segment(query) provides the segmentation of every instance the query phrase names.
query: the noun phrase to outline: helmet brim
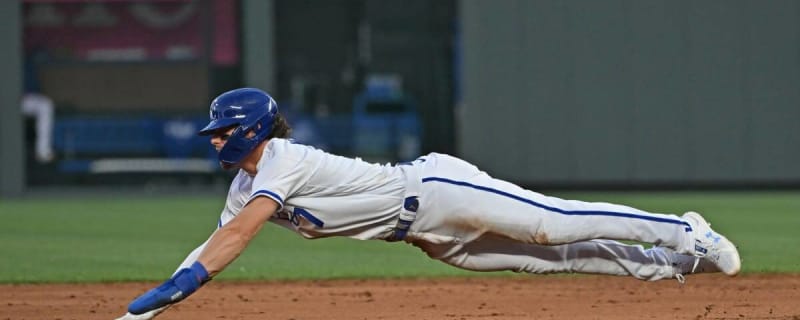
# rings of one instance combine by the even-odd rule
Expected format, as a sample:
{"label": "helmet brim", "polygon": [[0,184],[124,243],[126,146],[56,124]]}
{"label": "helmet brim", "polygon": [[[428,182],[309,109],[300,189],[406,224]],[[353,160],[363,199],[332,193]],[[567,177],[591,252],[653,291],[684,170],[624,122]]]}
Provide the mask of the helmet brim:
{"label": "helmet brim", "polygon": [[198,132],[198,135],[203,136],[210,135],[215,131],[219,129],[229,127],[240,124],[241,119],[233,118],[222,118],[220,119],[212,120],[209,124]]}

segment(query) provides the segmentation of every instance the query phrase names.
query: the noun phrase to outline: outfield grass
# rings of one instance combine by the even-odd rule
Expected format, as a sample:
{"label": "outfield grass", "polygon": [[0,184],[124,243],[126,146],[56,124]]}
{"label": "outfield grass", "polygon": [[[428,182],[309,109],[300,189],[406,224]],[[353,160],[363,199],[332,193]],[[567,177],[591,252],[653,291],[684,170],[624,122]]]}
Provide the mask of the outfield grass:
{"label": "outfield grass", "polygon": [[[0,283],[39,282],[78,282],[148,280],[162,280],[170,275],[188,252],[205,240],[215,227],[225,195],[215,197],[185,196],[163,197],[143,197],[123,196],[14,200],[0,200]],[[565,198],[620,203],[655,212],[676,213],[693,210],[703,213],[717,229],[728,235],[739,245],[744,263],[744,272],[800,272],[800,192],[643,192],[629,193],[606,192],[602,193],[561,193],[556,195]],[[220,279],[308,279],[360,277],[419,277],[487,274],[462,271],[426,257],[421,251],[409,245],[335,238],[307,241],[288,231],[269,225],[234,264],[221,274]]]}

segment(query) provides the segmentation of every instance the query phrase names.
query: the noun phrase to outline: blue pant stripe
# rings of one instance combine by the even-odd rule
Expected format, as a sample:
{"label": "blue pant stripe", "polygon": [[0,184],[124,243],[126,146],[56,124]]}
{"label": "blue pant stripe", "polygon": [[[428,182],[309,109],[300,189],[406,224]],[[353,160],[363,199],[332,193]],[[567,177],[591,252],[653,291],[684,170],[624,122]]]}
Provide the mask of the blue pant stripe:
{"label": "blue pant stripe", "polygon": [[691,227],[687,222],[659,217],[647,216],[630,213],[619,212],[599,211],[564,210],[564,209],[548,206],[541,203],[506,192],[488,187],[471,184],[467,182],[453,180],[437,177],[427,177],[422,179],[422,183],[431,182],[441,182],[461,186],[469,187],[475,189],[492,193],[513,199],[542,209],[561,214],[568,215],[589,216],[594,215],[620,217],[629,218],[640,219],[659,222],[682,225],[686,227],[685,231],[692,231]]}

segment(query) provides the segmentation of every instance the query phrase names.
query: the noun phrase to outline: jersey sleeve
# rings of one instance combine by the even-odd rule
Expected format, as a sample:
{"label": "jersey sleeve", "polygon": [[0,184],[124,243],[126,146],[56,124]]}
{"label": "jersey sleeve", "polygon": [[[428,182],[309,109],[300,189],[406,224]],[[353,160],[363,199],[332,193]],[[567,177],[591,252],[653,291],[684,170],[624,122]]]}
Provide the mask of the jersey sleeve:
{"label": "jersey sleeve", "polygon": [[284,207],[284,201],[298,192],[308,181],[313,171],[314,162],[308,148],[301,145],[296,145],[287,140],[279,139],[273,139],[265,152],[264,156],[259,165],[259,169],[254,179],[251,196],[247,199],[247,203],[260,196],[266,196],[276,201],[279,205],[279,209]]}

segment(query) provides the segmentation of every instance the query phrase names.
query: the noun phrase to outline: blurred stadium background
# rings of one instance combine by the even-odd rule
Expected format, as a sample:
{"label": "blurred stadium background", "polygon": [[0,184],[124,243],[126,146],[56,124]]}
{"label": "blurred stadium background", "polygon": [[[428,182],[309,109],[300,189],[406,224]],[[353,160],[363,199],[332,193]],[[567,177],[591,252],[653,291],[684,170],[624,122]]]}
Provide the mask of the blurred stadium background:
{"label": "blurred stadium background", "polygon": [[[246,0],[26,0],[1,2],[0,98],[2,138],[2,195],[13,197],[32,191],[115,186],[153,190],[226,188],[229,175],[219,170],[207,141],[193,134],[206,121],[209,99],[227,90],[244,85],[271,91],[295,127],[295,139],[333,152],[383,162],[403,161],[431,151],[460,155],[499,177],[534,188],[795,188],[800,186],[800,54],[800,4],[796,1],[609,1]],[[38,161],[34,153],[36,121],[20,112],[20,98],[31,89],[52,99],[55,107],[52,135],[53,161]]]}
{"label": "blurred stadium background", "polygon": [[[0,282],[160,280],[214,228],[231,175],[219,170],[209,142],[193,134],[206,121],[209,100],[224,91],[244,85],[271,91],[295,128],[295,139],[336,153],[383,162],[403,161],[431,151],[457,154],[498,177],[567,198],[622,203],[657,212],[701,211],[739,243],[747,272],[799,272],[800,256],[786,249],[800,246],[795,231],[800,215],[800,125],[800,1],[533,0],[147,0],[16,0],[0,2],[0,132],[3,144],[0,159]],[[301,241],[284,230],[270,230],[222,276],[233,279],[463,275],[467,273],[425,258],[415,248],[337,239],[318,242]],[[37,120],[21,113],[20,100],[33,90],[53,100],[52,159],[39,159],[36,152]]]}

